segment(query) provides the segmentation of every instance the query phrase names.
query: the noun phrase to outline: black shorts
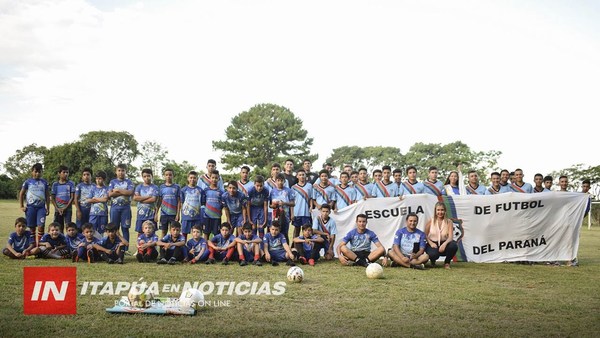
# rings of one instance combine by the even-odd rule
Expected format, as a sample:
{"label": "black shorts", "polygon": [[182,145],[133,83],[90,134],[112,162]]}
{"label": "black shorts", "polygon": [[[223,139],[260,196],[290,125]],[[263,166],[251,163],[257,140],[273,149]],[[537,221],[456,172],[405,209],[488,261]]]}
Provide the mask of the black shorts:
{"label": "black shorts", "polygon": [[371,252],[367,250],[362,250],[364,251],[353,251],[354,254],[360,259],[367,259]]}

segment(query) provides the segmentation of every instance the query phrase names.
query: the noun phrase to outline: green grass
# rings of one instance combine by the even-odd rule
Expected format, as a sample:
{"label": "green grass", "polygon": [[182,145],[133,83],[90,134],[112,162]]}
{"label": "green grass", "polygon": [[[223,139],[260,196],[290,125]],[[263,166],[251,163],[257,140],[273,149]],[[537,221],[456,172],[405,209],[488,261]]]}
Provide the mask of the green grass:
{"label": "green grass", "polygon": [[[219,301],[230,300],[231,307],[207,307],[194,317],[107,314],[104,309],[112,305],[117,296],[78,296],[78,314],[74,316],[23,316],[23,266],[74,266],[70,261],[31,260],[19,261],[0,258],[0,282],[4,290],[0,295],[0,337],[15,337],[39,335],[68,337],[81,336],[243,336],[424,336],[575,337],[597,337],[600,330],[600,228],[597,223],[588,231],[586,220],[582,229],[579,253],[580,267],[533,265],[456,263],[450,271],[439,268],[422,271],[386,267],[384,280],[367,280],[363,268],[342,266],[333,262],[320,263],[313,267],[303,267],[306,280],[299,284],[287,284],[285,293],[281,296],[206,296],[206,300]],[[78,294],[84,281],[137,281],[142,277],[148,282],[157,282],[161,285],[197,281],[276,282],[285,280],[287,267],[222,265],[164,266],[137,263],[128,255],[126,265],[77,264]],[[0,242],[5,243],[9,233],[13,231],[14,219],[21,214],[15,201],[0,201]],[[169,292],[162,296],[178,296]]]}

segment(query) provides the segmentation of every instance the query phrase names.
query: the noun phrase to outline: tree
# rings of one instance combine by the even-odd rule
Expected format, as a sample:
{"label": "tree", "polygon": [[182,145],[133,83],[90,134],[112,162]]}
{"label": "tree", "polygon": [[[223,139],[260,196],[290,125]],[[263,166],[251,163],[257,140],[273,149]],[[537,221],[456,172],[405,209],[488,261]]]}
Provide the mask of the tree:
{"label": "tree", "polygon": [[[186,161],[179,163],[170,160],[162,163],[162,167],[166,169],[167,168],[173,169],[174,173],[174,182],[178,184],[183,188],[187,183],[187,175],[189,171],[195,170],[195,166]],[[155,179],[155,184],[159,185],[163,183],[162,179],[160,180]],[[157,175],[154,176],[157,177]]]}
{"label": "tree", "polygon": [[142,168],[149,168],[152,170],[154,177],[161,177],[163,167],[163,163],[172,162],[167,160],[168,151],[163,149],[163,146],[159,143],[152,141],[145,141],[141,146],[141,150]]}
{"label": "tree", "polygon": [[379,146],[373,147],[345,146],[333,149],[331,156],[326,159],[326,162],[330,162],[333,166],[341,171],[345,164],[350,164],[353,168],[357,169],[361,167],[365,167],[370,172],[377,167],[380,167],[384,165],[390,165],[393,167],[398,167],[402,162],[403,156],[401,153],[399,148],[391,147],[383,147]]}
{"label": "tree", "polygon": [[118,164],[122,163],[130,165],[137,157],[139,154],[138,147],[138,143],[132,135],[128,132],[102,131],[94,131],[80,135],[80,141],[84,147],[88,147],[95,151],[98,157],[97,160],[102,162],[113,168]]}
{"label": "tree", "polygon": [[96,152],[93,148],[84,146],[79,140],[78,142],[68,143],[52,147],[47,152],[44,165],[47,169],[44,173],[44,177],[50,182],[57,180],[56,171],[60,165],[64,165],[68,167],[70,172],[70,179],[75,182],[77,182],[81,176],[82,169],[88,167],[94,170],[107,170],[111,168],[96,161],[98,157]]}
{"label": "tree", "polygon": [[254,166],[256,168],[266,168],[276,161],[281,162],[290,157],[296,164],[306,158],[312,161],[316,160],[317,155],[310,155],[310,148],[313,143],[313,138],[307,137],[308,133],[302,126],[302,121],[296,117],[288,108],[271,104],[259,104],[243,112],[232,118],[231,124],[225,131],[225,140],[212,141],[213,149],[223,151],[221,159],[225,170],[237,168],[245,164]]}
{"label": "tree", "polygon": [[22,177],[24,173],[29,176],[32,166],[36,163],[44,163],[45,156],[48,150],[46,147],[38,145],[34,143],[24,147],[20,150],[16,151],[15,155],[9,157],[4,164],[5,169],[9,177],[13,178],[13,179]]}

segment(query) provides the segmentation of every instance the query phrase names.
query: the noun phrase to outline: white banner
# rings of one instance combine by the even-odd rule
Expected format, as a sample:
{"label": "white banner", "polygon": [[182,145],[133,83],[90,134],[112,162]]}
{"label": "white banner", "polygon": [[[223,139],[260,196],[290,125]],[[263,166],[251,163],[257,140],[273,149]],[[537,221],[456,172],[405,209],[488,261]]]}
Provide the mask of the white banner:
{"label": "white banner", "polygon": [[[475,262],[530,261],[567,261],[576,257],[579,243],[579,233],[588,198],[585,193],[549,192],[536,194],[508,193],[488,196],[472,195],[443,198],[448,210],[447,216],[453,219],[455,226],[454,236],[459,245],[458,259]],[[347,232],[355,227],[356,214],[365,213],[368,218],[368,228],[376,233],[384,247],[388,248],[392,247],[395,231],[405,225],[405,218],[408,213],[415,212],[419,217],[418,229],[424,230],[424,225],[434,214],[434,206],[438,199],[432,195],[422,194],[405,196],[403,200],[396,198],[371,198],[355,204],[331,214],[337,225],[336,247]]]}

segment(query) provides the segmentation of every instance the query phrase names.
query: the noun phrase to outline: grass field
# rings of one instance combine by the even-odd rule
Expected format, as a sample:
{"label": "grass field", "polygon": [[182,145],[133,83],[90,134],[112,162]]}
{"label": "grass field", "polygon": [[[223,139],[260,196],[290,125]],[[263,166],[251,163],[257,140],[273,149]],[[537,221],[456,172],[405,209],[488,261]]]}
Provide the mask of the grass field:
{"label": "grass field", "polygon": [[[96,336],[110,337],[173,336],[374,336],[437,337],[445,336],[552,337],[598,337],[600,330],[600,227],[595,223],[589,231],[586,220],[582,228],[579,252],[580,267],[533,265],[456,263],[451,270],[436,268],[423,271],[386,267],[384,280],[368,280],[362,267],[342,267],[334,262],[318,263],[315,267],[303,266],[306,280],[298,284],[287,283],[284,295],[207,295],[206,299],[224,305],[229,300],[229,306],[205,307],[195,317],[138,315],[118,315],[106,313],[105,308],[111,307],[118,296],[79,294],[77,316],[23,316],[23,266],[77,266],[78,295],[83,283],[94,281],[110,282],[143,280],[161,285],[189,282],[220,281],[272,283],[286,280],[287,267],[222,265],[181,265],[175,266],[137,263],[132,256],[127,256],[127,264],[119,265],[73,263],[69,261],[33,260],[12,261],[5,257],[0,258],[0,283],[3,289],[0,295],[0,337],[30,337],[40,335],[53,337]],[[14,219],[22,215],[15,201],[0,201],[0,241],[5,245],[9,233],[13,231]],[[177,297],[179,293],[161,293],[161,296]]]}

